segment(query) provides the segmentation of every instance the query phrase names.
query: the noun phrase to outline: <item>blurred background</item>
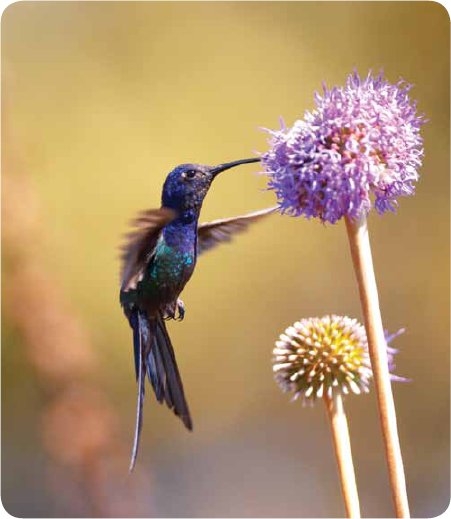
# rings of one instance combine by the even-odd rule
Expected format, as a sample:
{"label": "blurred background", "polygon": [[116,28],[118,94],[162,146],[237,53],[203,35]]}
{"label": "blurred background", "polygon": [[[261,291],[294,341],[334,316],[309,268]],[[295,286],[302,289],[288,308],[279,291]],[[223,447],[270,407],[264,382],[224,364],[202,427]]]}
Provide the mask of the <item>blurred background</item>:
{"label": "blurred background", "polygon": [[[190,434],[169,411],[147,397],[140,455],[136,472],[128,477],[136,398],[131,331],[118,303],[118,245],[130,219],[140,209],[158,206],[164,177],[179,162],[198,162],[212,164],[249,157],[267,149],[267,136],[259,127],[278,128],[281,115],[288,125],[313,106],[313,90],[342,83],[354,66],[364,76],[369,68],[382,69],[392,83],[401,76],[416,86],[410,93],[430,121],[423,129],[426,155],[415,197],[401,200],[399,214],[369,217],[384,325],[391,333],[405,326],[408,331],[398,339],[397,373],[413,379],[413,383],[393,385],[413,517],[436,517],[449,504],[449,18],[444,8],[435,2],[20,2],[7,7],[2,20],[2,504],[11,515],[23,517],[138,516],[185,517],[341,517],[344,512],[326,412],[321,402],[309,409],[283,395],[272,379],[271,351],[278,334],[299,318],[334,313],[362,318],[343,222],[334,226],[276,215],[253,228],[249,233],[203,257],[183,296],[188,311],[183,323],[168,323],[194,420],[194,432]],[[374,393],[346,399],[363,515],[371,517],[393,516]],[[276,202],[254,164],[228,171],[216,181],[204,204],[202,220],[231,216],[271,206]]]}

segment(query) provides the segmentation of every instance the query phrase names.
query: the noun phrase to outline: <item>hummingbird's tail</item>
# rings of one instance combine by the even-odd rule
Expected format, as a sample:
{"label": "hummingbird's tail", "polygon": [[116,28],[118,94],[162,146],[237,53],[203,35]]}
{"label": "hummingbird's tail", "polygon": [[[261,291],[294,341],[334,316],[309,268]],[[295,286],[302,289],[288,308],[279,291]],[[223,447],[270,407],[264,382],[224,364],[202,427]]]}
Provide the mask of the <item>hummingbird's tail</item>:
{"label": "hummingbird's tail", "polygon": [[145,376],[146,372],[154,390],[157,399],[161,404],[164,400],[168,407],[173,410],[176,415],[180,417],[187,428],[192,431],[192,421],[184,393],[182,381],[178,369],[173,348],[169,337],[163,317],[151,318],[139,310],[135,310],[129,317],[130,323],[133,329],[134,342],[135,364],[138,387],[137,409],[135,433],[129,472],[133,470],[137,456],[142,425],[143,405],[145,390]]}
{"label": "hummingbird's tail", "polygon": [[130,324],[133,330],[135,362],[135,366],[138,388],[136,419],[135,433],[129,470],[130,474],[133,471],[137,456],[143,419],[143,405],[145,393],[145,385],[144,356],[143,354],[149,343],[149,328],[144,314],[136,310],[129,315]]}

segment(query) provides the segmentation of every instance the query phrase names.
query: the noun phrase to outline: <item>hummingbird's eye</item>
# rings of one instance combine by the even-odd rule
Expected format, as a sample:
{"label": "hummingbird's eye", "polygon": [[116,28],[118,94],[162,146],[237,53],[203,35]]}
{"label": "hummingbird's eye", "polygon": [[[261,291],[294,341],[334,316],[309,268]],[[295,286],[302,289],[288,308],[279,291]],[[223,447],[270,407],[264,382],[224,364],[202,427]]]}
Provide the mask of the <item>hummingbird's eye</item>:
{"label": "hummingbird's eye", "polygon": [[194,170],[188,170],[184,173],[184,177],[190,179],[194,178],[195,177],[197,172]]}

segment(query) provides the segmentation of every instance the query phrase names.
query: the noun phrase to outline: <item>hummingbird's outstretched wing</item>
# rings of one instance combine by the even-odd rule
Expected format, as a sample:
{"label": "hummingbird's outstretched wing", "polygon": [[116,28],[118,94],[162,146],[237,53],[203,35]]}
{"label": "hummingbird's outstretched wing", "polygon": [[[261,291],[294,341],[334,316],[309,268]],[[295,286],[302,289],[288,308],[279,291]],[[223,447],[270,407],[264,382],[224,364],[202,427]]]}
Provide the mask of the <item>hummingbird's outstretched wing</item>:
{"label": "hummingbird's outstretched wing", "polygon": [[147,262],[155,247],[162,228],[170,222],[176,217],[176,213],[172,210],[165,207],[143,211],[130,223],[137,228],[126,236],[126,242],[121,248],[122,252],[121,257],[122,261],[121,276],[121,291],[126,291],[135,288],[137,283],[140,279]]}
{"label": "hummingbird's outstretched wing", "polygon": [[231,241],[234,234],[244,231],[252,224],[271,214],[276,211],[279,207],[272,207],[245,215],[203,223],[198,228],[198,250],[199,254],[209,250],[222,243]]}

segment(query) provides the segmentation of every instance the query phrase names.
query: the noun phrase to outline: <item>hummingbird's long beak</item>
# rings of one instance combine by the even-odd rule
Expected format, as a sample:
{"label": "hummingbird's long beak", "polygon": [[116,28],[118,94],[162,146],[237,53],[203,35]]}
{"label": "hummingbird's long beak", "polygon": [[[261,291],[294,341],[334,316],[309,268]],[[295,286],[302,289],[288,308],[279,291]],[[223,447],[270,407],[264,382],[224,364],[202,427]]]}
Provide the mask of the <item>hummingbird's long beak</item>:
{"label": "hummingbird's long beak", "polygon": [[227,163],[221,164],[211,169],[210,172],[213,176],[214,177],[221,172],[233,167],[243,164],[250,163],[259,162],[261,158],[253,158],[249,159],[244,159]]}

